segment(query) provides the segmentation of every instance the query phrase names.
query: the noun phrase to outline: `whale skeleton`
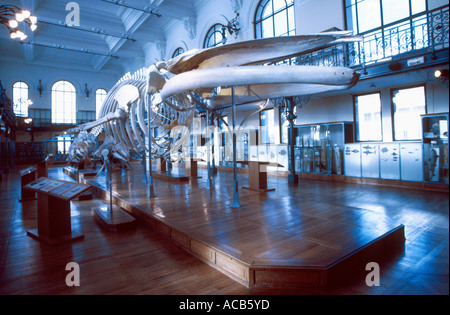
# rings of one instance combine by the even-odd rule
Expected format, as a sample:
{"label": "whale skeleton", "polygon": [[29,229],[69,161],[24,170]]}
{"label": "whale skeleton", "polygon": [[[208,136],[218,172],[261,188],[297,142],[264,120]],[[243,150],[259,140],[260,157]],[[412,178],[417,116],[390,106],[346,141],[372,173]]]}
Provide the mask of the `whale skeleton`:
{"label": "whale skeleton", "polygon": [[[253,40],[200,50],[192,50],[167,61],[162,61],[121,78],[109,92],[101,108],[98,120],[75,127],[65,132],[79,134],[69,150],[70,161],[80,162],[92,154],[104,160],[105,168],[107,155],[114,158],[114,166],[127,164],[131,158],[144,158],[149,154],[172,161],[177,161],[181,158],[180,149],[189,139],[189,134],[198,106],[219,116],[217,111],[221,106],[231,104],[232,90],[238,103],[264,102],[256,112],[250,114],[245,120],[267,107],[270,99],[275,98],[315,94],[330,91],[348,89],[356,85],[361,75],[353,69],[342,67],[306,66],[276,66],[268,64],[342,43],[359,41],[360,37],[355,37],[346,31]],[[98,149],[95,145],[96,139],[101,133],[105,133],[105,141]],[[149,146],[148,137],[152,138]]]}

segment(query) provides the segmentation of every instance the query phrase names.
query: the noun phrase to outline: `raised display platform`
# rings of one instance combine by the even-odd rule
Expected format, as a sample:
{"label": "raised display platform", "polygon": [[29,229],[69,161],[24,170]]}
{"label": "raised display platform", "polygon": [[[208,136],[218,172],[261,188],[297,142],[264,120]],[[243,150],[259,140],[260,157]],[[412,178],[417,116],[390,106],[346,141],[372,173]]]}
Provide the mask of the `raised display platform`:
{"label": "raised display platform", "polygon": [[[338,200],[331,201],[325,196],[320,200],[310,200],[303,195],[304,189],[288,187],[283,181],[276,185],[276,191],[268,194],[249,190],[240,190],[241,209],[231,209],[232,173],[218,174],[215,180],[220,182],[213,191],[206,189],[206,182],[200,181],[175,184],[163,181],[154,181],[156,198],[146,198],[147,185],[138,181],[132,183],[121,179],[119,170],[113,173],[115,188],[113,202],[139,220],[167,237],[193,255],[247,287],[279,288],[283,287],[324,289],[336,287],[350,278],[366,276],[365,266],[370,262],[381,263],[403,252],[405,239],[404,225],[389,221],[383,213],[348,206]],[[100,197],[107,199],[110,193],[106,188],[106,180],[102,174],[95,182],[86,177],[82,181],[93,186],[92,191]],[[279,180],[270,182],[271,186],[277,184]]]}
{"label": "raised display platform", "polygon": [[95,219],[98,222],[107,229],[110,230],[119,232],[119,231],[131,229],[136,227],[136,222],[135,218],[117,206],[113,205],[111,210],[109,205],[104,204],[104,206],[93,208],[92,212]]}
{"label": "raised display platform", "polygon": [[152,173],[154,179],[161,180],[170,182],[175,183],[187,182],[189,181],[189,177],[172,171],[162,172],[157,171]]}

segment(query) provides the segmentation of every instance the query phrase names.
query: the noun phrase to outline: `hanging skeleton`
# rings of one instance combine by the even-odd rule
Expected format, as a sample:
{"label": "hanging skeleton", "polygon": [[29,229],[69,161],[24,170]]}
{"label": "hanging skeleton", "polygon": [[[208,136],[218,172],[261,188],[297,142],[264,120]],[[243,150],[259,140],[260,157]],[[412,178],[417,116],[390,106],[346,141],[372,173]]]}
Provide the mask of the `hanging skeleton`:
{"label": "hanging skeleton", "polygon": [[[300,66],[265,66],[270,62],[277,62],[304,53],[360,39],[351,36],[350,32],[342,31],[312,35],[272,38],[237,43],[207,49],[190,51],[166,62],[161,62],[138,71],[134,75],[127,74],[111,89],[104,102],[97,121],[81,125],[67,132],[79,134],[70,149],[70,159],[76,161],[86,159],[90,154],[101,158],[105,149],[111,152],[113,157],[113,166],[127,165],[131,157],[144,158],[148,152],[148,137],[151,137],[151,152],[153,157],[160,157],[174,162],[181,159],[180,149],[189,139],[189,130],[193,121],[197,105],[217,115],[216,109],[231,102],[231,86],[235,86],[236,102],[247,103],[281,97],[304,95],[351,88],[358,82],[359,74],[352,69],[340,67]],[[94,141],[102,132],[105,133],[105,142],[99,149],[95,148]],[[270,102],[266,102],[263,106],[244,120],[262,110]]]}

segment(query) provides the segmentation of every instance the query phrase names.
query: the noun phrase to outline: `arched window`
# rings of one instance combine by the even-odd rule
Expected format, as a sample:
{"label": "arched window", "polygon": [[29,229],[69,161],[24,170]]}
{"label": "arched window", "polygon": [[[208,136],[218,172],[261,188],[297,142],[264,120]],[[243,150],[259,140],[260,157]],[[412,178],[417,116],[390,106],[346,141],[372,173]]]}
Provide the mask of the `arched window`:
{"label": "arched window", "polygon": [[206,36],[204,44],[204,48],[208,48],[217,46],[222,45],[225,43],[224,39],[226,39],[226,32],[222,30],[224,30],[224,26],[221,24],[216,24],[211,27]]}
{"label": "arched window", "polygon": [[255,34],[256,38],[263,38],[285,36],[295,35],[295,25],[294,4],[294,0],[262,0],[258,6],[256,11],[254,25],[255,23]]}
{"label": "arched window", "polygon": [[14,112],[16,116],[27,117],[28,115],[28,106],[32,104],[28,97],[29,88],[27,84],[25,82],[17,81],[13,86],[13,104]]}
{"label": "arched window", "polygon": [[184,48],[180,47],[178,48],[177,48],[174,52],[172,56],[172,58],[174,58],[184,53],[185,52]]}
{"label": "arched window", "polygon": [[102,107],[103,103],[106,98],[107,94],[107,91],[104,89],[97,89],[96,92],[96,116],[98,120],[100,112],[100,111]]}
{"label": "arched window", "polygon": [[72,124],[76,123],[76,90],[74,86],[68,81],[58,81],[53,85],[52,90],[52,123],[57,124]]}

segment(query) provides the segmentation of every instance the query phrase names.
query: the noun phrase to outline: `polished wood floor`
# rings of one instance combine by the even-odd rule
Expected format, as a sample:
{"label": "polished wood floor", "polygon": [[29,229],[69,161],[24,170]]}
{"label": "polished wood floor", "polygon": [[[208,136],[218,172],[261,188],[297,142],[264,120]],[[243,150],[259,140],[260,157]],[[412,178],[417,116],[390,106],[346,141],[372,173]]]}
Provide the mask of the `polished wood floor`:
{"label": "polished wood floor", "polygon": [[[404,253],[393,261],[381,267],[381,287],[367,287],[363,280],[347,283],[333,291],[248,289],[188,253],[159,232],[140,226],[135,230],[117,233],[108,232],[99,227],[92,218],[91,207],[103,203],[99,200],[72,201],[72,224],[86,236],[84,240],[55,248],[43,245],[26,236],[26,231],[36,226],[36,201],[19,203],[20,191],[20,181],[17,170],[4,175],[0,188],[0,260],[1,264],[0,285],[0,294],[255,294],[448,294],[448,253],[449,235],[448,194],[435,192],[303,180],[296,186],[288,186],[286,178],[269,177],[268,183],[270,187],[276,187],[276,191],[268,193],[258,193],[240,190],[242,208],[237,210],[229,207],[232,195],[232,173],[220,172],[215,178],[215,189],[211,192],[206,189],[206,170],[198,170],[202,178],[194,182],[177,184],[155,181],[155,191],[160,199],[152,205],[152,213],[159,214],[161,218],[180,209],[181,201],[205,211],[204,221],[222,214],[228,214],[255,233],[262,224],[269,224],[278,234],[289,233],[295,234],[300,225],[307,226],[308,221],[322,219],[325,214],[329,215],[330,204],[335,210],[333,219],[358,224],[372,224],[375,229],[398,224],[404,224],[406,240]],[[66,264],[73,261],[80,264],[81,286],[68,288],[65,284]],[[221,227],[215,226],[209,229],[226,229],[220,235],[229,242],[235,242],[235,235],[232,231],[235,221]],[[277,238],[269,235],[257,252],[266,254],[259,259],[274,258],[263,248]],[[60,168],[51,168],[50,177],[69,179]],[[249,249],[255,251],[259,241],[254,237],[246,236]],[[122,177],[118,171],[116,185],[128,185],[130,178]],[[248,182],[248,175],[239,173],[239,181],[242,186]],[[129,189],[130,197],[139,197],[140,192]],[[296,217],[299,208],[302,216]],[[207,210],[215,209],[219,214]],[[136,176],[135,181],[142,180]],[[186,221],[187,226],[193,222]]]}

